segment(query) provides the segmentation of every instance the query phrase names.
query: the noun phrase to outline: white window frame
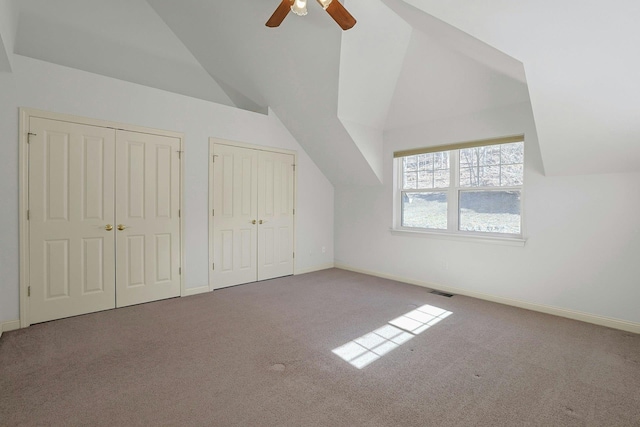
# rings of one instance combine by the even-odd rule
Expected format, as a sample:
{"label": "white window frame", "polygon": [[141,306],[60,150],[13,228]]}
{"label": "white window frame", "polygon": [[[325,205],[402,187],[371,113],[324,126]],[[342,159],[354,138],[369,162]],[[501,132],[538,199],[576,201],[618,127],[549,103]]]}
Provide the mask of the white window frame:
{"label": "white window frame", "polygon": [[[442,147],[441,151],[449,151],[450,178],[449,187],[441,188],[415,189],[407,190],[403,189],[403,167],[402,163],[404,156],[394,158],[393,202],[394,206],[393,225],[390,231],[395,234],[433,237],[457,240],[465,240],[484,241],[490,243],[498,243],[519,246],[524,246],[525,241],[524,188],[524,175],[522,185],[518,186],[490,187],[485,186],[479,187],[460,187],[460,149]],[[459,221],[460,217],[459,206],[460,195],[464,192],[475,192],[479,191],[520,191],[520,234],[515,234],[491,232],[465,231],[459,229]],[[437,229],[402,226],[402,192],[421,193],[447,193],[447,229]],[[497,145],[494,143],[488,142],[485,146]],[[523,162],[523,176],[524,170],[525,158]]]}

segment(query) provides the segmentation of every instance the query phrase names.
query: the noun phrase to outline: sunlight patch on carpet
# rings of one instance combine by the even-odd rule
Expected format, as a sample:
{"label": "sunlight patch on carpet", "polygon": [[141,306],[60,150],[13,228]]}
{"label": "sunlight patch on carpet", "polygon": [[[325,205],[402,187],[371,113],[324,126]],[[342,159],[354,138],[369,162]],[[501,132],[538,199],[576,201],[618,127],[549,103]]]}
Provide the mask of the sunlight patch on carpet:
{"label": "sunlight patch on carpet", "polygon": [[395,349],[449,316],[453,312],[429,305],[424,305],[412,311],[392,320],[382,327],[375,330],[332,350],[332,352],[355,367],[361,369]]}

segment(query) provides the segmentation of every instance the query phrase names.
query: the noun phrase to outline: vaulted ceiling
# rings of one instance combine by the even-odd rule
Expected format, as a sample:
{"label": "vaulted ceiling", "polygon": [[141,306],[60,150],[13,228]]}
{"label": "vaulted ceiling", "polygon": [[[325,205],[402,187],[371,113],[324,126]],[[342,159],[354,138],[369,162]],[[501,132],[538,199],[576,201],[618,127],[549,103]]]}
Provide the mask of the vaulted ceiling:
{"label": "vaulted ceiling", "polygon": [[496,48],[524,64],[545,168],[547,174],[576,174],[640,171],[640,124],[637,99],[640,93],[640,57],[637,53],[640,39],[640,26],[636,23],[640,13],[640,2],[633,0],[616,0],[604,2],[596,0],[538,0],[515,1],[493,0],[474,1],[468,0],[405,0],[418,10],[423,11]]}
{"label": "vaulted ceiling", "polygon": [[317,3],[310,0],[306,18],[290,14],[280,27],[273,29],[263,26],[280,0],[18,0],[0,0],[0,68],[9,72],[11,53],[22,55],[264,114],[272,110],[334,184],[375,184],[382,181],[384,131],[531,101],[547,174],[574,174],[640,170],[640,129],[634,95],[640,94],[640,59],[633,53],[633,40],[640,40],[640,33],[630,17],[640,15],[637,2],[617,0],[616,4],[588,1],[523,0],[518,2],[455,0],[345,0],[345,5],[358,20],[356,27],[344,33]]}

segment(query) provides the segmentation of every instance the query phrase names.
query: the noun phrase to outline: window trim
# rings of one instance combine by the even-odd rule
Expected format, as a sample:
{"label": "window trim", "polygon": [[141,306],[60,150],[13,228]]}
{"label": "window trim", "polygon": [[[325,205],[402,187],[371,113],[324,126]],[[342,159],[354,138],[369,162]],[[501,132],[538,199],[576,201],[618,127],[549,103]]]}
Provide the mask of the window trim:
{"label": "window trim", "polygon": [[435,230],[417,231],[422,229],[400,229],[391,227],[389,230],[391,234],[400,236],[424,238],[466,242],[494,244],[499,245],[524,247],[526,243],[527,239],[523,238],[508,237],[491,235],[484,235],[455,233]]}
{"label": "window trim", "polygon": [[[523,160],[523,184],[519,186],[491,187],[460,187],[460,159],[459,150],[466,148],[495,145],[525,141],[524,135],[500,138],[488,139],[480,141],[461,143],[422,149],[406,150],[394,152],[393,165],[393,222],[390,232],[397,235],[410,235],[440,238],[452,240],[462,240],[489,243],[505,244],[513,246],[524,246],[526,241],[525,234],[525,217],[524,213],[525,201],[524,178],[525,169]],[[520,234],[470,231],[459,230],[460,224],[459,199],[461,193],[470,191],[520,191]],[[443,188],[416,189],[406,190],[402,189],[403,177],[402,159],[408,156],[440,151],[449,151],[449,157],[451,178],[449,187]],[[447,193],[447,230],[402,226],[402,197],[405,192],[442,192]]]}

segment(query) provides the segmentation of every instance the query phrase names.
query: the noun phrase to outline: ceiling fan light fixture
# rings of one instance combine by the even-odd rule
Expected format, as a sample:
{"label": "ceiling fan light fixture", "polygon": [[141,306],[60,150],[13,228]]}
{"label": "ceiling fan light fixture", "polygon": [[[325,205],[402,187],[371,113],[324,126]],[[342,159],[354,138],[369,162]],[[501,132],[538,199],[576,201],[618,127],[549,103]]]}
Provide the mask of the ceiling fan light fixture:
{"label": "ceiling fan light fixture", "polygon": [[317,0],[319,4],[323,7],[323,8],[325,11],[330,4],[331,4],[332,0]]}
{"label": "ceiling fan light fixture", "polygon": [[293,5],[291,7],[291,11],[300,16],[302,16],[307,15],[308,11],[307,10],[307,0],[295,0]]}
{"label": "ceiling fan light fixture", "polygon": [[[279,5],[266,23],[266,26],[272,28],[280,26],[280,25],[289,13],[291,11],[296,14],[302,16],[307,15],[307,0],[281,0]],[[316,0],[323,8],[344,31],[351,29],[357,22],[353,16],[348,12],[339,0]]]}

